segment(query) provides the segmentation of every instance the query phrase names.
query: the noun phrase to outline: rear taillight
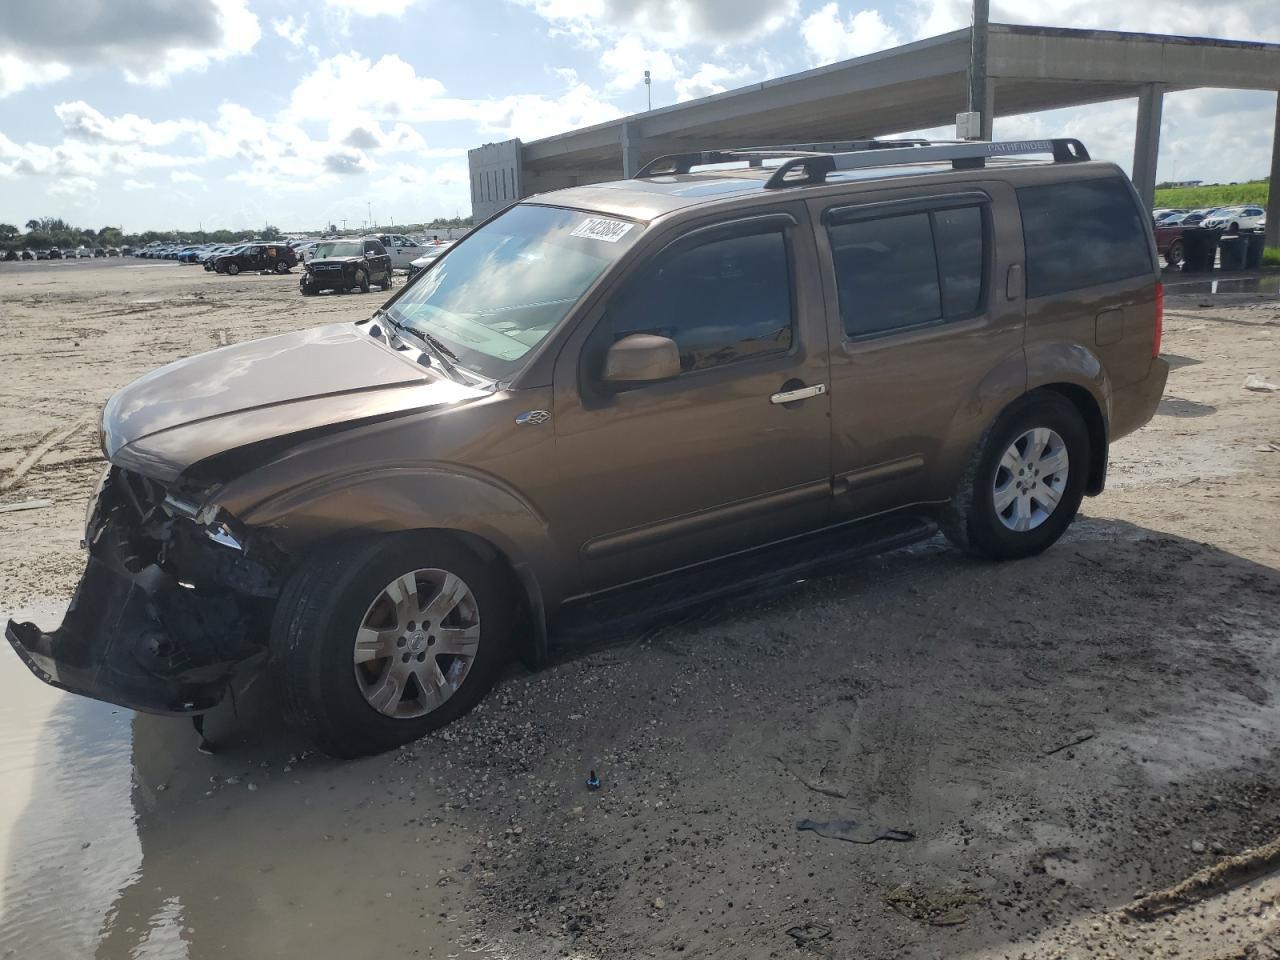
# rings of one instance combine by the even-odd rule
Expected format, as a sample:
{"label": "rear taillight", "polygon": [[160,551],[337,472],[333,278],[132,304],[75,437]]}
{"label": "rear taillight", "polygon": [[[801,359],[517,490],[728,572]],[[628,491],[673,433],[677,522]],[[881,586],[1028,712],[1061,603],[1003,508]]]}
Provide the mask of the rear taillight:
{"label": "rear taillight", "polygon": [[1152,357],[1158,357],[1161,349],[1163,328],[1164,302],[1164,291],[1162,282],[1157,281],[1155,288],[1155,297],[1154,301],[1155,313],[1154,340],[1153,338]]}

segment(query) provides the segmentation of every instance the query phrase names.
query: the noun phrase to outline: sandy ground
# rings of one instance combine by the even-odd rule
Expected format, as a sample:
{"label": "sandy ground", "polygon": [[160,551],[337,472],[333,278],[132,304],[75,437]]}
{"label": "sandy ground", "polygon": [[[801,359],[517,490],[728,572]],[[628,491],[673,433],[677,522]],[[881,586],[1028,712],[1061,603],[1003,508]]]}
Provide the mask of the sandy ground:
{"label": "sandy ground", "polygon": [[[569,957],[1181,957],[1280,957],[1280,783],[1280,394],[1244,390],[1248,373],[1280,383],[1280,304],[1274,294],[1210,295],[1170,286],[1164,350],[1175,366],[1160,413],[1144,431],[1114,446],[1110,484],[1058,546],[1035,560],[995,567],[965,559],[938,541],[857,564],[844,573],[639,637],[614,637],[534,675],[516,668],[472,716],[406,750],[344,766],[312,755],[281,725],[264,688],[211,718],[220,754],[201,756],[185,723],[133,715],[42,688],[9,657],[0,662],[0,957],[422,956]],[[113,389],[168,359],[263,334],[367,314],[376,296],[299,298],[292,277],[217,277],[171,263],[38,264],[0,270],[0,327],[7,354],[0,394],[0,505],[48,499],[52,506],[0,515],[0,610],[56,619],[79,574],[83,502],[99,468],[93,416]],[[911,836],[862,845],[796,829],[800,820],[847,820]],[[1136,898],[1218,867],[1154,910],[1126,910]],[[587,771],[599,772],[601,790],[585,789]]]}

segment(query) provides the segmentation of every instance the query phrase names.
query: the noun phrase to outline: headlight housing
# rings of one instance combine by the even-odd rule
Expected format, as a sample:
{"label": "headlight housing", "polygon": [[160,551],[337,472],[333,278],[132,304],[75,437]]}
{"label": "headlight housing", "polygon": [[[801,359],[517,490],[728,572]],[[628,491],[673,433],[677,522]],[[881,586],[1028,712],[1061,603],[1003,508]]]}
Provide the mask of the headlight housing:
{"label": "headlight housing", "polygon": [[86,506],[84,537],[81,542],[81,547],[87,549],[91,538],[91,526],[94,520],[102,493],[111,473],[112,465],[108,462],[95,484],[93,490]]}

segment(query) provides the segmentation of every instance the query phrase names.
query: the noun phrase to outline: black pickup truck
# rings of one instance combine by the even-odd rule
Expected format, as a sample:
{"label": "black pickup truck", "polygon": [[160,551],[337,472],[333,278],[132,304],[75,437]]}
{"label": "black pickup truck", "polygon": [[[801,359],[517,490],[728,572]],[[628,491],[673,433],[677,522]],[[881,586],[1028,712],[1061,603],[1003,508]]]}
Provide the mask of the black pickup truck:
{"label": "black pickup truck", "polygon": [[313,256],[304,266],[306,273],[299,279],[300,292],[306,297],[327,290],[345,292],[357,288],[362,292],[369,292],[372,283],[377,283],[384,292],[392,287],[392,259],[378,239],[360,239],[325,241],[316,245]]}

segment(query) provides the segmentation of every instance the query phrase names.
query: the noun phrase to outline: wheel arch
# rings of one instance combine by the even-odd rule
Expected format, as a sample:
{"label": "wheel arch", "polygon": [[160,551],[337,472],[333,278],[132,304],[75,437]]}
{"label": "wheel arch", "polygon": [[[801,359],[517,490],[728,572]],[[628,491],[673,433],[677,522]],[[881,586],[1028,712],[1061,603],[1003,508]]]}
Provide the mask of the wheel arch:
{"label": "wheel arch", "polygon": [[1090,453],[1089,461],[1090,467],[1088,479],[1085,490],[1087,495],[1096,496],[1103,492],[1108,466],[1109,449],[1107,420],[1098,402],[1090,391],[1079,384],[1067,382],[1054,382],[1039,386],[1027,395],[1032,396],[1038,391],[1057,394],[1070,402],[1077,410],[1085,424],[1089,435]]}

